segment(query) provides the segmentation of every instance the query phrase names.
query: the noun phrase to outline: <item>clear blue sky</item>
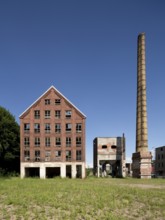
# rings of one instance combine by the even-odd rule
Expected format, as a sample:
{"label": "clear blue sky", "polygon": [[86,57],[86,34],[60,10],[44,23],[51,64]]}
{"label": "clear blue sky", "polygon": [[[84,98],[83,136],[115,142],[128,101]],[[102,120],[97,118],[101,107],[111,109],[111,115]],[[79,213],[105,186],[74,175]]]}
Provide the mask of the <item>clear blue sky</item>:
{"label": "clear blue sky", "polygon": [[15,117],[19,123],[19,115],[53,84],[61,92],[87,116],[86,140],[87,152],[87,164],[91,164],[93,160],[93,139],[98,136],[102,137],[106,136],[111,137],[121,136],[124,131],[126,137],[127,157],[132,157],[132,153],[135,152],[136,97],[137,51],[137,37],[139,33],[146,32],[147,97],[148,117],[148,127],[149,149],[160,146],[165,145],[165,100],[164,96],[165,92],[165,0],[148,0],[144,1],[140,0],[74,0],[32,0],[24,1],[10,0],[0,1],[0,105],[8,109]]}

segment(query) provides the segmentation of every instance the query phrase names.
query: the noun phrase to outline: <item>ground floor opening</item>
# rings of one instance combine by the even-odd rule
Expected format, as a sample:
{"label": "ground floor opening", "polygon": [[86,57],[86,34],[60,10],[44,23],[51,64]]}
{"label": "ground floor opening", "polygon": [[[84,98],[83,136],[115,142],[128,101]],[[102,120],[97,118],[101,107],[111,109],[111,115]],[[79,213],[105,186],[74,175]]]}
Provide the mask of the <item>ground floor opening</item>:
{"label": "ground floor opening", "polygon": [[39,167],[31,167],[33,168],[29,167],[31,168],[25,168],[25,177],[40,177],[40,171]]}
{"label": "ground floor opening", "polygon": [[60,167],[46,167],[46,178],[54,178],[59,176],[60,178],[60,172],[61,174],[60,169]]}
{"label": "ground floor opening", "polygon": [[77,163],[53,163],[49,162],[45,163],[39,162],[35,163],[26,162],[22,163],[21,164],[21,178],[28,177],[39,177],[44,179],[47,178],[52,178],[56,177],[67,178],[65,177],[72,178],[85,178],[85,162]]}

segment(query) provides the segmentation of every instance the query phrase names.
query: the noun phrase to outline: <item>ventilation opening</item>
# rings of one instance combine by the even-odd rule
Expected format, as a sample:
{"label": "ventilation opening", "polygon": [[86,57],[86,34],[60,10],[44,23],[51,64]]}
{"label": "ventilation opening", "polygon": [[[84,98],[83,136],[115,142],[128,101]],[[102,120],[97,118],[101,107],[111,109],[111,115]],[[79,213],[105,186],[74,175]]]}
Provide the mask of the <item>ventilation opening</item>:
{"label": "ventilation opening", "polygon": [[116,145],[112,145],[111,147],[112,149],[116,149],[118,147]]}
{"label": "ventilation opening", "polygon": [[60,167],[47,167],[46,170],[46,177],[49,178],[53,178],[59,176],[60,176]]}
{"label": "ventilation opening", "polygon": [[37,167],[33,168],[25,168],[25,177],[40,177],[40,171],[39,167],[35,168]]}
{"label": "ventilation opening", "polygon": [[102,145],[102,149],[107,149],[107,145]]}

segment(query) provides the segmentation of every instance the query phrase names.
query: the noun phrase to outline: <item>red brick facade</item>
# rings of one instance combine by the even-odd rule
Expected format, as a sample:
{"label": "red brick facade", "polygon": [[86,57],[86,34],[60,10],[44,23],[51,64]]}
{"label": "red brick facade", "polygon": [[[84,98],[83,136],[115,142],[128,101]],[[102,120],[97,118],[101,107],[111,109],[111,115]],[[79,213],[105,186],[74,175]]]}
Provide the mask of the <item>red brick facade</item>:
{"label": "red brick facade", "polygon": [[51,167],[53,163],[64,163],[66,162],[70,164],[73,162],[81,162],[85,163],[85,115],[80,111],[67,99],[57,90],[52,86],[35,102],[20,116],[21,147],[21,163],[51,163]]}

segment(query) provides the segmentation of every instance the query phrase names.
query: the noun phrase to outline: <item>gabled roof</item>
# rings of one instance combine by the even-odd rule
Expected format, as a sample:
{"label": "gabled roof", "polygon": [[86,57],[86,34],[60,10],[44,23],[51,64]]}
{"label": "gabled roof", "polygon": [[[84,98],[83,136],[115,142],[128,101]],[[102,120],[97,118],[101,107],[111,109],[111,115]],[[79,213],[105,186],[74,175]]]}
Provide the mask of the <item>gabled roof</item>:
{"label": "gabled roof", "polygon": [[73,107],[84,117],[86,118],[85,114],[83,113],[71,102],[61,93],[52,85],[49,89],[45,92],[35,101],[18,117],[20,118],[28,111],[29,111],[32,106],[33,106],[45,95],[52,89],[56,90],[54,91],[56,92],[63,98]]}

